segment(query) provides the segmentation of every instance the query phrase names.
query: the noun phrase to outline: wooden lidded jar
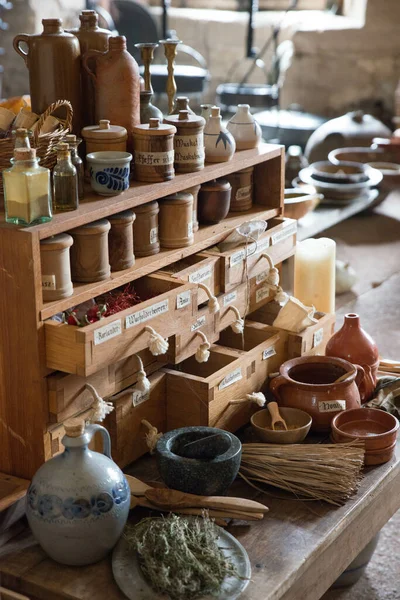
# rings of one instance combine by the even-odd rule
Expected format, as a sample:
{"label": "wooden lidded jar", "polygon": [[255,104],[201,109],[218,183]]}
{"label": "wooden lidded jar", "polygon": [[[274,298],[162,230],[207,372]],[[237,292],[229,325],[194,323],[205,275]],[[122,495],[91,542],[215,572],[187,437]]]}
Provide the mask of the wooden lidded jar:
{"label": "wooden lidded jar", "polygon": [[69,232],[74,239],[74,243],[71,249],[71,268],[73,281],[86,283],[100,281],[110,278],[109,252],[108,249],[108,235],[110,228],[110,222],[106,219],[102,219],[73,229]]}
{"label": "wooden lidded jar", "polygon": [[193,232],[197,232],[199,228],[198,216],[197,215],[198,209],[197,211],[198,203],[198,196],[201,185],[197,185],[189,188],[183,191],[193,195]]}
{"label": "wooden lidded jar", "polygon": [[159,233],[160,243],[162,248],[179,248],[192,245],[194,241],[193,230],[193,195],[186,192],[180,192],[163,198],[160,202],[159,229]]}
{"label": "wooden lidded jar", "polygon": [[158,233],[158,225],[159,205],[157,201],[154,201],[147,204],[142,205],[135,208],[136,218],[134,225],[134,252],[136,257],[143,257],[157,254],[160,250],[160,245]]}
{"label": "wooden lidded jar", "polygon": [[73,238],[69,235],[64,233],[42,240],[40,244],[41,266],[42,279],[43,301],[48,302],[57,300],[71,296],[73,293],[73,287],[71,279],[70,254],[70,248],[73,243]]}
{"label": "wooden lidded jar", "polygon": [[180,110],[178,115],[171,115],[163,120],[164,122],[175,126],[177,130],[174,139],[174,148],[175,152],[174,165],[176,173],[188,173],[198,171],[204,168],[205,153],[204,152],[204,132],[205,121],[203,118],[190,113],[188,110]]}
{"label": "wooden lidded jar", "polygon": [[133,249],[133,224],[136,217],[132,210],[126,210],[126,211],[110,216],[109,219],[111,226],[108,238],[109,250],[109,257],[110,267],[112,272],[128,269],[134,265],[135,259]]}
{"label": "wooden lidded jar", "polygon": [[172,125],[162,124],[158,118],[150,118],[149,123],[136,126],[133,130],[134,166],[134,179],[138,181],[147,182],[158,182],[171,180],[175,176],[174,167],[174,148],[173,139],[177,129]]}
{"label": "wooden lidded jar", "polygon": [[249,167],[247,168],[227,175],[226,178],[230,183],[232,187],[231,198],[230,211],[237,212],[242,212],[251,209],[253,202],[253,175],[254,167]]}
{"label": "wooden lidded jar", "polygon": [[85,127],[82,130],[82,135],[86,143],[86,154],[99,151],[119,151],[126,152],[127,142],[127,129],[118,125],[111,125],[109,120],[101,119],[98,124]]}
{"label": "wooden lidded jar", "polygon": [[205,183],[201,186],[198,197],[198,219],[201,224],[216,224],[223,220],[228,214],[230,208],[231,190],[231,185],[226,179],[221,179],[217,180],[213,180]]}

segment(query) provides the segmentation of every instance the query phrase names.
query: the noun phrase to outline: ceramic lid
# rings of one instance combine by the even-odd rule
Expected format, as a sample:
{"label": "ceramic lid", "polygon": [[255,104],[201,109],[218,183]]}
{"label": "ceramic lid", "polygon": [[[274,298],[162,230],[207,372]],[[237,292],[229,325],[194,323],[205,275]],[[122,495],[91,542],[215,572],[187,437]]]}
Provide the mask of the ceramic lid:
{"label": "ceramic lid", "polygon": [[46,251],[62,250],[69,247],[73,244],[73,240],[72,236],[66,233],[62,233],[45,239],[40,242],[40,246],[41,252]]}
{"label": "ceramic lid", "polygon": [[185,204],[190,203],[194,201],[193,194],[189,192],[185,191],[184,192],[180,192],[164,197],[161,201],[162,203],[171,204]]}
{"label": "ceramic lid", "polygon": [[189,112],[188,110],[180,110],[178,114],[171,115],[164,119],[164,123],[167,123],[175,126],[180,129],[182,128],[189,127],[197,126],[202,127],[205,125],[205,119],[202,117]]}
{"label": "ceramic lid", "polygon": [[219,179],[217,180],[213,180],[209,182],[202,184],[200,192],[201,191],[220,191],[218,192],[231,190],[231,185],[228,180],[223,179]]}
{"label": "ceramic lid", "polygon": [[132,130],[134,134],[139,135],[161,136],[175,134],[177,130],[175,126],[164,123],[161,123],[159,118],[150,118],[149,123],[136,126]]}
{"label": "ceramic lid", "polygon": [[136,214],[147,213],[145,212],[157,211],[158,213],[159,207],[158,203],[157,201],[153,201],[146,204],[135,207],[135,210]]}
{"label": "ceramic lid", "polygon": [[70,231],[71,236],[75,234],[78,235],[94,235],[100,233],[108,232],[111,226],[109,220],[105,219],[102,219],[86,224],[76,228]]}
{"label": "ceramic lid", "polygon": [[99,124],[85,127],[82,129],[81,133],[84,138],[89,140],[112,139],[127,139],[127,131],[124,127],[116,125],[112,125],[109,120],[100,120]]}
{"label": "ceramic lid", "polygon": [[132,210],[128,209],[128,210],[109,216],[108,218],[112,225],[114,224],[121,223],[133,223],[136,217],[135,213]]}

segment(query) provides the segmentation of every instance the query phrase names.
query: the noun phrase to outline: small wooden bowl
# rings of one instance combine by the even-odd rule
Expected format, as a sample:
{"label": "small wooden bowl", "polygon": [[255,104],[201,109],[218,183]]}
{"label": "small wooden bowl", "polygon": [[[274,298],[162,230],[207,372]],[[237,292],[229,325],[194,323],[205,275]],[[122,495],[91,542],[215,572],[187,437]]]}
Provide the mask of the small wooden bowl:
{"label": "small wooden bowl", "polygon": [[302,442],[309,432],[312,422],[312,418],[304,411],[294,408],[279,407],[280,414],[286,422],[287,426],[291,426],[296,425],[296,429],[282,430],[275,430],[265,428],[271,426],[271,418],[268,409],[263,409],[253,414],[251,418],[251,424],[255,432],[261,440],[268,443],[285,444],[294,444]]}
{"label": "small wooden bowl", "polygon": [[322,195],[317,193],[310,193],[300,188],[289,188],[284,190],[284,216],[295,219],[300,219],[317,206],[322,198]]}

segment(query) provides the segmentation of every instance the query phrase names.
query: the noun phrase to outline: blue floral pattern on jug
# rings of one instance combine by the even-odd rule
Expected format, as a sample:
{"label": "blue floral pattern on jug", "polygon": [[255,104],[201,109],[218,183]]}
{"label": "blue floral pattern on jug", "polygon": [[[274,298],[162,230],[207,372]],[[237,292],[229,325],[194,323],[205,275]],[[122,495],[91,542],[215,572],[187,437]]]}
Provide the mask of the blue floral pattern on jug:
{"label": "blue floral pattern on jug", "polygon": [[129,188],[129,177],[130,169],[127,167],[120,168],[118,167],[107,167],[100,171],[96,171],[90,166],[90,176],[94,178],[96,182],[100,185],[107,187],[107,189],[115,191],[123,191]]}

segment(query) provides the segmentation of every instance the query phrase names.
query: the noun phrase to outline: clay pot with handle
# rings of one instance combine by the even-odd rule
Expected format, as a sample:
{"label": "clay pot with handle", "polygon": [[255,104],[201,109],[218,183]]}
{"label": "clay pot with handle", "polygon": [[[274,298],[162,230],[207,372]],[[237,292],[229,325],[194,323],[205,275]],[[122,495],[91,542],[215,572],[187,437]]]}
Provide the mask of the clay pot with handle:
{"label": "clay pot with handle", "polygon": [[[332,418],[341,411],[361,407],[359,388],[365,377],[364,370],[359,366],[339,358],[319,356],[304,356],[284,362],[280,368],[280,375],[273,379],[270,384],[270,389],[277,399],[279,407],[290,407],[300,409],[308,413],[312,418],[312,431],[329,431]],[[340,377],[341,381],[337,382]]]}

